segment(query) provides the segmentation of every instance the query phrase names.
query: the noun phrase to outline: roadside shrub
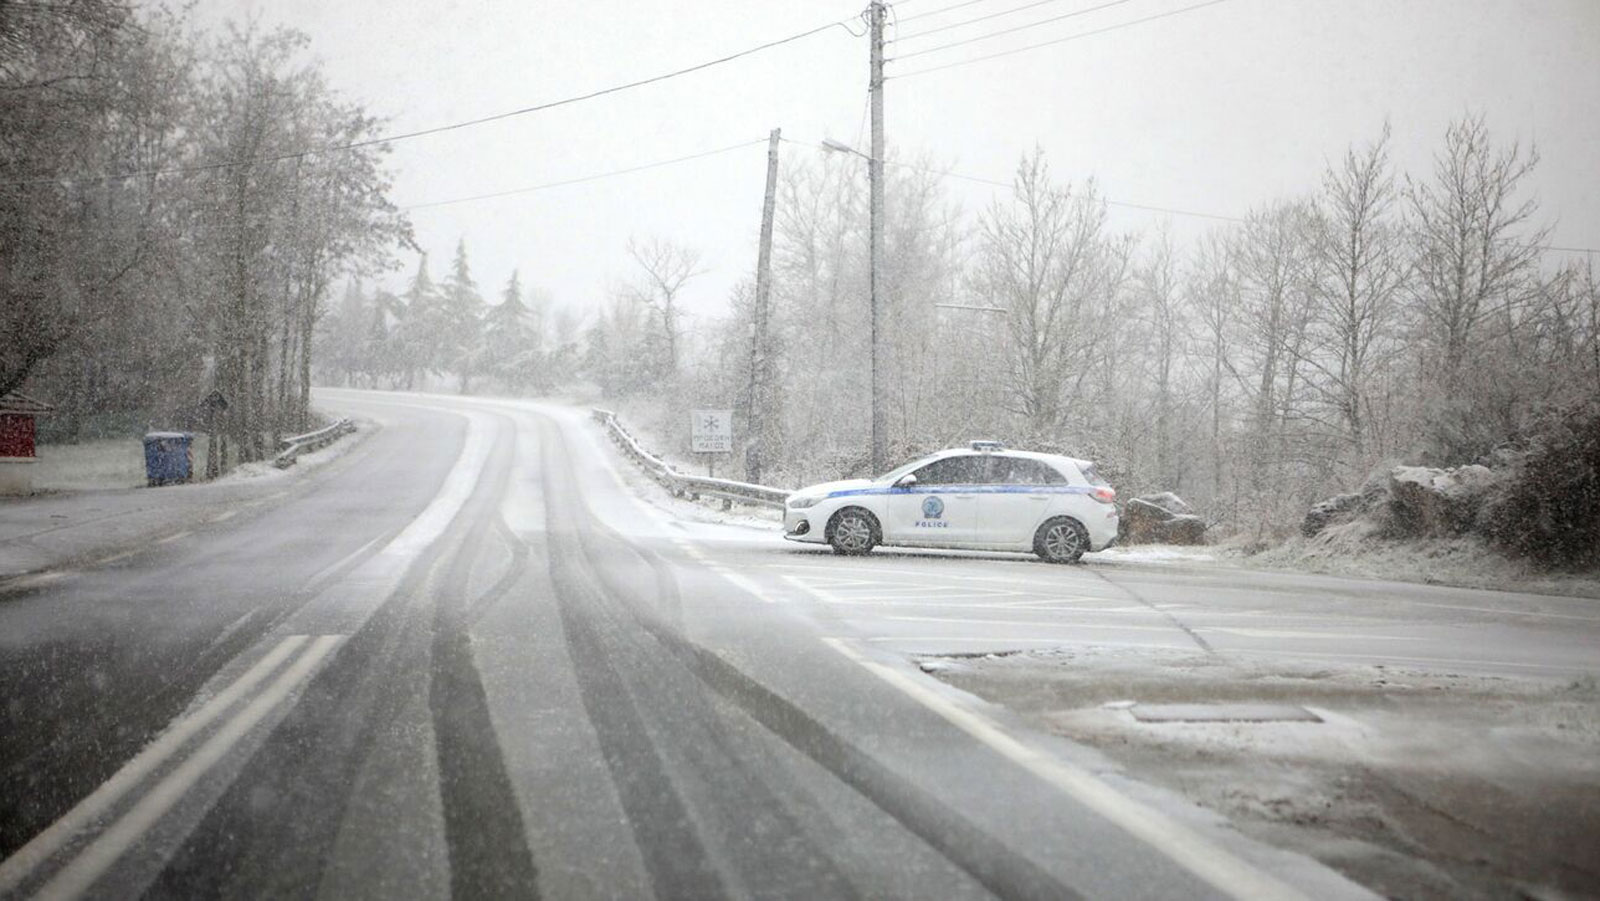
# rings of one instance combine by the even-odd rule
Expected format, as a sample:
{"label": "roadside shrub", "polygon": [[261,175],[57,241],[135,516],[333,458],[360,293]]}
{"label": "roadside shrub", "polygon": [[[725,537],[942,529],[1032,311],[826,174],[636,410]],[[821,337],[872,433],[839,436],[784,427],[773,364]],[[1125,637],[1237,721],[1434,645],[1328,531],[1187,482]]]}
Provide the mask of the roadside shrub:
{"label": "roadside shrub", "polygon": [[1526,451],[1478,520],[1479,530],[1506,553],[1530,559],[1551,568],[1586,569],[1600,567],[1600,403],[1591,402],[1552,417],[1530,437]]}

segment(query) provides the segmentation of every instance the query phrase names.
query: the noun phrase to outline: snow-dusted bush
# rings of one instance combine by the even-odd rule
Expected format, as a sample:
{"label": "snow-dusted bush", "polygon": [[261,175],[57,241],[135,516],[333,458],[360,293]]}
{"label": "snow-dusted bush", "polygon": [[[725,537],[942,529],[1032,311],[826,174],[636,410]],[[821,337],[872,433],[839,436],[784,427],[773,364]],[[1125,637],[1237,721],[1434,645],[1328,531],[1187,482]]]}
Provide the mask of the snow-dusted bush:
{"label": "snow-dusted bush", "polygon": [[1552,419],[1532,437],[1529,446],[1479,517],[1479,530],[1511,555],[1526,557],[1546,566],[1577,569],[1600,567],[1600,403],[1589,402]]}

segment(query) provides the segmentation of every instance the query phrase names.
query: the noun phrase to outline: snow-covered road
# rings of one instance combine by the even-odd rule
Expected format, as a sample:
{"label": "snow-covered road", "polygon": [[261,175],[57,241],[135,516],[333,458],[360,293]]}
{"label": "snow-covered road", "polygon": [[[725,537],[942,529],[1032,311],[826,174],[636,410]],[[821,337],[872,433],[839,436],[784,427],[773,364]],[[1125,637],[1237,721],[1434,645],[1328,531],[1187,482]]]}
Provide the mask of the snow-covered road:
{"label": "snow-covered road", "polygon": [[302,475],[236,515],[0,591],[0,670],[7,700],[1,724],[0,894],[395,895],[1033,897],[1360,897],[1360,888],[1313,860],[1251,840],[1171,794],[1143,788],[1133,797],[1075,747],[921,673],[912,656],[1078,646],[1423,666],[1555,677],[1600,670],[1600,622],[1585,602],[1135,562],[1053,567],[1018,556],[884,553],[848,560],[783,542],[774,529],[698,521],[657,500],[613,455],[581,411],[522,402],[324,391],[320,403],[381,427],[334,465]]}

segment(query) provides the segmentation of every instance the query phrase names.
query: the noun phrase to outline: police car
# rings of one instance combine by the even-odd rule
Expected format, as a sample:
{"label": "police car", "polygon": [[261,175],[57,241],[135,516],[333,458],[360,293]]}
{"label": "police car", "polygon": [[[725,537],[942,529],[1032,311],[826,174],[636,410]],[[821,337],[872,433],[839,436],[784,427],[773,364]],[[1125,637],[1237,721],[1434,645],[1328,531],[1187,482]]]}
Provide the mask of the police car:
{"label": "police car", "polygon": [[906,464],[878,478],[823,483],[791,493],[785,508],[785,537],[793,541],[830,544],[837,554],[868,554],[876,545],[1016,551],[1032,551],[1051,563],[1075,563],[1085,552],[1105,549],[1115,541],[1119,524],[1114,491],[1096,472],[1092,462],[1057,455],[1007,450],[996,441],[973,441],[968,448],[944,450]]}

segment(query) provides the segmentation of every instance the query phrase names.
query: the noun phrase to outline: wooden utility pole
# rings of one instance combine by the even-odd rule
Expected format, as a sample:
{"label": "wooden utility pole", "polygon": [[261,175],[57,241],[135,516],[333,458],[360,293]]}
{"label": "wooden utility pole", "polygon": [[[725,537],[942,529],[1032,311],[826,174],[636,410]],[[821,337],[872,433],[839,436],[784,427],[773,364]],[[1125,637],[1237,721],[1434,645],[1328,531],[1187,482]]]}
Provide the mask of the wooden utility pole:
{"label": "wooden utility pole", "polygon": [[759,484],[764,460],[768,406],[772,401],[772,387],[768,335],[771,283],[771,253],[781,129],[773,128],[769,135],[768,160],[758,255],[754,303],[748,412],[747,416],[749,439],[746,451],[746,478],[750,482]]}
{"label": "wooden utility pole", "polygon": [[886,7],[882,0],[873,0],[869,6],[870,44],[870,62],[871,154],[868,161],[870,200],[870,240],[869,297],[870,309],[871,471],[873,475],[886,471],[887,457],[885,418],[888,404],[882,347],[884,332],[880,283],[880,262],[882,257],[884,188],[883,183],[884,139],[883,88],[883,35]]}

